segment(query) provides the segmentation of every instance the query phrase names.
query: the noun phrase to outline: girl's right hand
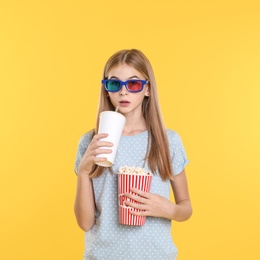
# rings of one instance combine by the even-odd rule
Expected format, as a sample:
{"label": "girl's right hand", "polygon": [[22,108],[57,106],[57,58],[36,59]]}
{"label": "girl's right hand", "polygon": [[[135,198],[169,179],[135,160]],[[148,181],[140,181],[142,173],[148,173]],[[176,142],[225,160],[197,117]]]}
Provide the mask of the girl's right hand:
{"label": "girl's right hand", "polygon": [[99,140],[108,136],[108,134],[102,133],[103,134],[98,134],[94,135],[78,167],[78,173],[79,175],[84,174],[89,174],[92,169],[93,165],[97,162],[103,161],[107,161],[105,157],[96,157],[96,155],[101,154],[109,154],[113,151],[110,149],[103,149],[103,146],[104,147],[108,147],[108,148],[113,146],[113,143],[106,141]]}

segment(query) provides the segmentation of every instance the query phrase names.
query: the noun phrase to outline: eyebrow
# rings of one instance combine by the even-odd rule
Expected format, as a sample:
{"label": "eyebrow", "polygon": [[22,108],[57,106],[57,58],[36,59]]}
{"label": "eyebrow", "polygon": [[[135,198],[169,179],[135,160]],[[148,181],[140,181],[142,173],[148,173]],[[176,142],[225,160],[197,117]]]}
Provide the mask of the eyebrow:
{"label": "eyebrow", "polygon": [[[132,76],[128,78],[128,80],[131,79],[137,79],[135,78],[139,79],[141,79],[137,76]],[[110,79],[114,79],[121,80],[119,78],[115,76],[111,76]]]}

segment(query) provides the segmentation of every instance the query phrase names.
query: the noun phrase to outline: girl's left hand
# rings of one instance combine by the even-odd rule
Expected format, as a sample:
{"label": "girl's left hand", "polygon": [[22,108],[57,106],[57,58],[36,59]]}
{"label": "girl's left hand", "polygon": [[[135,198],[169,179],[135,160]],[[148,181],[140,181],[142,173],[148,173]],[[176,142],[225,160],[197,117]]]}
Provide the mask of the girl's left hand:
{"label": "girl's left hand", "polygon": [[[168,218],[170,219],[175,207],[175,204],[171,202],[171,201],[160,195],[142,191],[138,189],[132,188],[130,189],[132,193],[127,193],[124,195],[142,204],[133,203],[129,201],[125,200],[125,205],[133,208],[131,211],[131,214],[139,216],[146,216],[161,217]],[[137,209],[141,210],[140,212],[134,211],[133,209]]]}

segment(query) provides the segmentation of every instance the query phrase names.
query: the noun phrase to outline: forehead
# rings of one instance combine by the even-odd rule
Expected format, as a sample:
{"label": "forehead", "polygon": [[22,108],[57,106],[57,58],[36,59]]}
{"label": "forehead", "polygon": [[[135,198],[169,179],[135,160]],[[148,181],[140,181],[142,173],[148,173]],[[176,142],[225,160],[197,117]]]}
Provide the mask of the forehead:
{"label": "forehead", "polygon": [[120,64],[118,65],[117,65],[110,70],[108,74],[108,78],[114,77],[118,78],[122,80],[125,80],[134,77],[136,77],[140,79],[144,78],[142,74],[139,71],[132,67],[126,64]]}

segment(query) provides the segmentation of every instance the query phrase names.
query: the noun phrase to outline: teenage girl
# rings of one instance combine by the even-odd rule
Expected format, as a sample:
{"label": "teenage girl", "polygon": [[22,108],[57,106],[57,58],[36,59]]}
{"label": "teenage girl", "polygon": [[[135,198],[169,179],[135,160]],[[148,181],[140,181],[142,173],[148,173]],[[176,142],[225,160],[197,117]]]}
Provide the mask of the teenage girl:
{"label": "teenage girl", "polygon": [[[94,163],[107,160],[95,156],[99,154],[110,154],[113,143],[100,140],[109,135],[105,133],[97,134],[99,119],[97,119],[96,128],[82,136],[79,143],[76,159],[75,170],[78,176],[74,210],[79,227],[85,231],[85,246],[84,259],[97,259],[126,260],[147,259],[152,260],[165,259],[174,260],[177,256],[177,250],[171,235],[171,220],[178,221],[184,221],[190,218],[192,214],[192,210],[185,171],[185,167],[188,162],[180,136],[175,132],[165,128],[162,117],[158,100],[157,88],[152,67],[149,61],[141,51],[133,49],[119,51],[110,57],[105,66],[103,75],[98,113],[109,110],[114,111],[119,104],[118,112],[126,116],[126,121],[114,164],[110,169],[98,166]],[[131,189],[134,194],[125,194],[130,198],[142,204],[134,204],[129,201],[125,204],[133,208],[141,209],[141,212],[132,211],[133,215],[147,216],[145,224],[141,226],[126,226],[118,223],[117,178],[117,174],[119,167],[124,165],[142,167],[154,174],[150,192],[144,192],[137,189]],[[170,201],[170,185],[174,194],[174,202]]]}

